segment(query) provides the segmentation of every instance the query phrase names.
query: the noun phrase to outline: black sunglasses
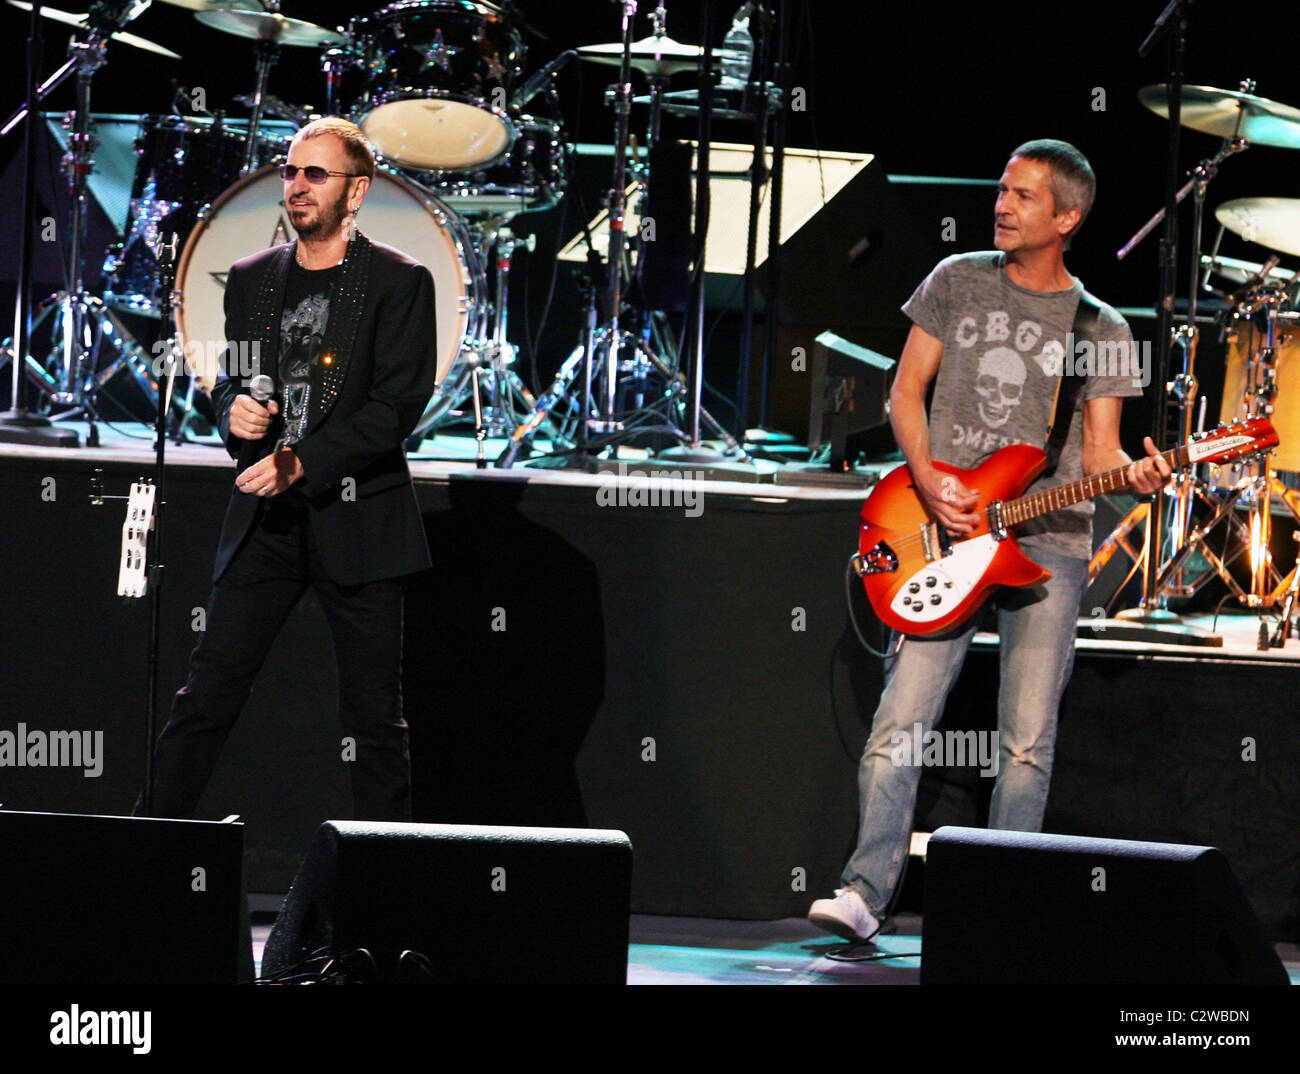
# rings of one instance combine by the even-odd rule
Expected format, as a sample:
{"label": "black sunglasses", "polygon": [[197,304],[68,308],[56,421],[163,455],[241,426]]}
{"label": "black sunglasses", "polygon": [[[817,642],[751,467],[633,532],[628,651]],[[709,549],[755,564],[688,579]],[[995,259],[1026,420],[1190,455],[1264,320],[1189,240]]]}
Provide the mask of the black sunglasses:
{"label": "black sunglasses", "polygon": [[289,164],[281,164],[278,169],[280,177],[287,182],[293,181],[301,170],[310,183],[317,185],[324,183],[330,177],[360,177],[360,173],[349,173],[337,171],[330,171],[322,167],[313,165],[302,168]]}

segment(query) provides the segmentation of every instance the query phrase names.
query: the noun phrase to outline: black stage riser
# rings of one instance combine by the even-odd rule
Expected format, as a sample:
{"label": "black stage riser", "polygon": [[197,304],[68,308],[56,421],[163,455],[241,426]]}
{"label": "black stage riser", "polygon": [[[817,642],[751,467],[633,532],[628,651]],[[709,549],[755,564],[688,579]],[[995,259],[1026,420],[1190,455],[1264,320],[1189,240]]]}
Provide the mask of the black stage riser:
{"label": "black stage riser", "polygon": [[[756,919],[795,915],[833,887],[856,834],[856,763],[880,688],[880,666],[853,639],[843,603],[843,569],[856,535],[857,500],[766,503],[750,497],[708,495],[699,518],[675,508],[598,507],[592,489],[469,477],[417,483],[436,567],[413,580],[408,599],[404,688],[414,761],[416,820],[441,823],[600,827],[626,831],[636,848],[633,911]],[[1081,655],[1064,706],[1047,830],[1219,846],[1273,938],[1294,938],[1300,929],[1300,754],[1292,705],[1298,673],[1293,667],[1153,663]],[[122,506],[90,507],[85,462],[10,458],[0,473],[12,520],[0,533],[0,559],[12,565],[0,645],[7,667],[0,730],[17,725],[104,731],[104,771],[97,779],[69,769],[0,768],[0,800],[7,808],[109,813],[129,811],[140,780],[147,608],[114,597]],[[278,640],[200,807],[204,818],[245,817],[249,890],[286,891],[321,821],[351,815],[328,636],[320,606],[309,596]],[[170,473],[161,683],[166,696],[179,686],[194,639],[194,610],[207,601],[212,556],[229,486],[226,470],[176,465]],[[981,823],[990,782],[972,770],[944,771],[923,780],[916,828]],[[975,652],[948,706],[952,725],[993,726],[996,657]],[[123,490],[138,468],[108,462],[108,491]],[[1254,763],[1238,759],[1248,736],[1258,744]],[[41,499],[46,477],[55,478],[56,500]]]}

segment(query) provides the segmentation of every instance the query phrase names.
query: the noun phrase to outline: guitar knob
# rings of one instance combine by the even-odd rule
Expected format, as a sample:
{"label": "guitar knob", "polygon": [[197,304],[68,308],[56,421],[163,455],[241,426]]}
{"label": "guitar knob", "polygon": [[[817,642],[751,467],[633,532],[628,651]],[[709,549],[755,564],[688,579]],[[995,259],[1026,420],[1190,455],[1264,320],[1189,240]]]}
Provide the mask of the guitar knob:
{"label": "guitar knob", "polygon": [[936,606],[941,603],[942,599],[941,595],[937,593],[931,595],[930,599],[930,603]]}
{"label": "guitar knob", "polygon": [[909,593],[915,594],[920,591],[920,584],[916,582],[909,583],[908,589]]}
{"label": "guitar knob", "polygon": [[936,576],[931,575],[926,578],[925,583],[926,587],[933,588],[937,585],[938,580]]}

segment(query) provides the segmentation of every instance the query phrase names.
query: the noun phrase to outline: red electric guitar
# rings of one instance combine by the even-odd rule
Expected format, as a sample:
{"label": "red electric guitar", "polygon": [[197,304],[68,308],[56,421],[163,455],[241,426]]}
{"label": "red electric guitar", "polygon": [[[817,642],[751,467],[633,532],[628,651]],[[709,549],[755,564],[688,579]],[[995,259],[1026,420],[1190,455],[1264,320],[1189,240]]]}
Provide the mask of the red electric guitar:
{"label": "red electric guitar", "polygon": [[[860,542],[856,565],[875,613],[888,626],[907,635],[931,635],[951,629],[974,614],[994,586],[1026,587],[1047,580],[1051,573],[1031,560],[1020,548],[1011,528],[1036,517],[1129,485],[1125,466],[1027,496],[1021,495],[1047,465],[1043,449],[1017,443],[997,451],[976,469],[966,470],[937,461],[936,469],[956,476],[967,488],[980,490],[976,509],[984,518],[972,534],[953,537],[927,513],[906,466],[898,467],[875,485],[861,511]],[[1162,454],[1175,471],[1197,463],[1220,463],[1271,450],[1280,441],[1268,418],[1258,417],[1208,432]]]}

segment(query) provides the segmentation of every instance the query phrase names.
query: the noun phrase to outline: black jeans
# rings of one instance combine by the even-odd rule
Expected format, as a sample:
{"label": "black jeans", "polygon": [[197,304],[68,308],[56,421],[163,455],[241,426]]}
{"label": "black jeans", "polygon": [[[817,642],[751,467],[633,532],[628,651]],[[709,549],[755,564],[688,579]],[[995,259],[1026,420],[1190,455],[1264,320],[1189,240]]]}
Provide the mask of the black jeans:
{"label": "black jeans", "polygon": [[349,766],[355,819],[404,821],[410,819],[410,775],[408,729],[402,715],[401,683],[403,582],[396,578],[349,586],[336,585],[327,578],[310,531],[308,508],[291,493],[263,503],[252,531],[211,593],[204,632],[191,656],[188,680],[174,697],[171,715],[155,746],[154,816],[191,818],[230,732],[244,708],[254,680],[288,614],[310,586],[320,599],[331,631],[338,668],[339,710],[343,733],[355,741],[355,758]]}

